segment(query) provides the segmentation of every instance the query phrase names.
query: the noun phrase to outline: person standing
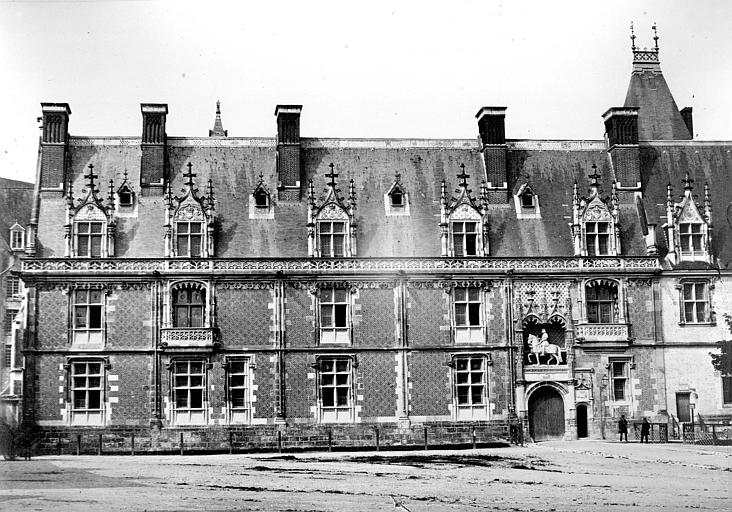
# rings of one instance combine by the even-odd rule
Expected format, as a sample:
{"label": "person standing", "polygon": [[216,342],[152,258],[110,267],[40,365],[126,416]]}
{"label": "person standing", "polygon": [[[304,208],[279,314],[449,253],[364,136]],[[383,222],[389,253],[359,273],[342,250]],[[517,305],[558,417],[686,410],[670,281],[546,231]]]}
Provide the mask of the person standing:
{"label": "person standing", "polygon": [[618,425],[620,437],[620,441],[623,441],[623,436],[625,436],[625,442],[628,442],[627,432],[628,424],[627,419],[626,421],[625,415],[621,415],[621,419],[619,420]]}
{"label": "person standing", "polygon": [[644,417],[643,422],[641,426],[641,437],[640,442],[643,443],[645,438],[646,445],[649,441],[650,428],[651,426],[647,418]]}

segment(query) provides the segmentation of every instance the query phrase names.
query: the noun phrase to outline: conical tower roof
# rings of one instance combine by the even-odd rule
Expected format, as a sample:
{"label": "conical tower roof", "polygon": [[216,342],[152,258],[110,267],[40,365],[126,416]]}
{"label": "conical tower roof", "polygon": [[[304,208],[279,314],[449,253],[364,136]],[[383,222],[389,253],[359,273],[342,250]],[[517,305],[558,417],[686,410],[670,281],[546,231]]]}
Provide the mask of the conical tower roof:
{"label": "conical tower roof", "polygon": [[228,131],[223,129],[222,121],[221,120],[220,101],[216,101],[216,113],[214,126],[212,130],[209,130],[209,137],[227,137]]}

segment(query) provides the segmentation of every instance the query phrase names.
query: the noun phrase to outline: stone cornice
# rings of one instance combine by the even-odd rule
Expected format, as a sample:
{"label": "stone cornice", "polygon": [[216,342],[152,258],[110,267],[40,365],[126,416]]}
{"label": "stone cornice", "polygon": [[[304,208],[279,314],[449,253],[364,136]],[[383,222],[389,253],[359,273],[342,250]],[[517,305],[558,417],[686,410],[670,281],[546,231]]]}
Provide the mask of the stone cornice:
{"label": "stone cornice", "polygon": [[423,274],[441,275],[527,274],[626,273],[631,272],[652,273],[660,269],[659,259],[649,257],[617,257],[595,258],[569,257],[551,257],[546,258],[306,258],[208,259],[137,259],[129,258],[79,259],[62,258],[46,259],[24,259],[22,263],[22,273],[25,279],[46,276],[84,276],[115,275],[145,277],[153,277],[157,275],[198,274],[250,275],[274,274],[291,275],[320,275],[324,274],[367,275],[406,273],[410,276]]}

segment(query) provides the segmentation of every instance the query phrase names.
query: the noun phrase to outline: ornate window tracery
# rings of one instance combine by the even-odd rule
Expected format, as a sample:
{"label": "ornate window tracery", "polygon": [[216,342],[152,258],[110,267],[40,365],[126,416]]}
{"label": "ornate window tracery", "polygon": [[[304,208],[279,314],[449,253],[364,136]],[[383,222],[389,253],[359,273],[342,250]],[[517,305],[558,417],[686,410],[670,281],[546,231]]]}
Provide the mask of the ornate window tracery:
{"label": "ornate window tracery", "polygon": [[473,198],[467,182],[469,175],[465,173],[465,165],[461,164],[461,173],[457,176],[460,180],[457,198],[452,196],[448,204],[446,185],[444,179],[441,186],[441,236],[442,256],[461,257],[487,256],[489,252],[488,241],[486,236],[488,229],[486,209],[487,203],[487,189],[485,183],[481,183],[481,190],[479,200]]}
{"label": "ornate window tracery", "polygon": [[165,252],[166,257],[208,258],[214,256],[214,246],[215,201],[212,180],[208,180],[207,192],[206,196],[199,196],[193,180],[196,175],[192,171],[192,163],[187,163],[188,171],[183,175],[186,179],[183,197],[173,196],[169,185],[166,199],[167,207],[166,211]]}
{"label": "ornate window tracery", "polygon": [[616,256],[621,254],[620,243],[619,212],[619,203],[616,191],[616,185],[613,181],[611,195],[605,199],[600,198],[597,165],[593,164],[593,174],[589,176],[591,191],[589,198],[580,198],[577,187],[577,183],[574,184],[573,199],[573,221],[571,226],[574,243],[574,251],[576,256]]}
{"label": "ornate window tracery", "polygon": [[105,258],[114,256],[115,248],[115,231],[116,225],[114,220],[115,206],[115,193],[113,180],[109,180],[109,193],[106,206],[98,196],[98,191],[95,181],[98,177],[94,172],[94,165],[90,163],[88,174],[83,177],[87,180],[86,188],[81,191],[86,195],[81,198],[75,199],[71,182],[69,182],[66,200],[66,217],[65,234],[66,244],[65,253],[66,257],[91,258]]}
{"label": "ornate window tracery", "polygon": [[349,185],[349,193],[347,203],[341,196],[336,181],[338,174],[334,172],[334,164],[330,163],[330,172],[325,175],[329,179],[325,193],[325,197],[317,201],[315,196],[313,183],[310,179],[308,197],[308,255],[318,257],[353,257],[357,256],[356,236],[357,224],[355,220],[356,201],[355,184],[351,178]]}

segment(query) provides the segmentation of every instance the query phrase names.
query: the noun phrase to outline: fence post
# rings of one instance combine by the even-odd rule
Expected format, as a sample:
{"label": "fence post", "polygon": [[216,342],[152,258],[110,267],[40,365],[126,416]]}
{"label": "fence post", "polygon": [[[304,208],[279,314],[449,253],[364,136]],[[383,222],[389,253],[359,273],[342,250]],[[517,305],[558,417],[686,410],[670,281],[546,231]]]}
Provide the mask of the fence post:
{"label": "fence post", "polygon": [[97,455],[102,455],[103,450],[102,447],[102,442],[103,442],[102,438],[102,434],[100,433],[98,436],[98,446]]}
{"label": "fence post", "polygon": [[329,429],[328,432],[328,451],[331,452],[332,450],[332,429]]}
{"label": "fence post", "polygon": [[229,431],[229,453],[230,455],[233,454],[233,432],[231,431]]}
{"label": "fence post", "polygon": [[281,455],[282,451],[282,434],[281,430],[278,430],[277,435],[277,439],[278,451]]}
{"label": "fence post", "polygon": [[716,429],[716,425],[712,425],[712,439],[713,445],[715,445],[716,447],[717,442]]}
{"label": "fence post", "polygon": [[131,434],[131,455],[134,456],[135,454],[135,435],[134,430]]}
{"label": "fence post", "polygon": [[181,432],[180,435],[180,455],[183,456],[184,454],[184,447],[183,432]]}
{"label": "fence post", "polygon": [[379,428],[377,427],[375,427],[376,443],[376,450],[377,452],[380,451],[380,439]]}
{"label": "fence post", "polygon": [[77,446],[76,455],[79,456],[81,451],[81,434],[77,434]]}
{"label": "fence post", "polygon": [[472,430],[472,448],[475,450],[477,448],[476,431],[474,427]]}
{"label": "fence post", "polygon": [[424,450],[428,450],[428,438],[427,427],[423,427],[424,441]]}

